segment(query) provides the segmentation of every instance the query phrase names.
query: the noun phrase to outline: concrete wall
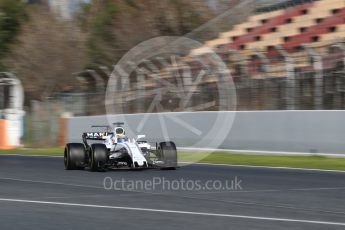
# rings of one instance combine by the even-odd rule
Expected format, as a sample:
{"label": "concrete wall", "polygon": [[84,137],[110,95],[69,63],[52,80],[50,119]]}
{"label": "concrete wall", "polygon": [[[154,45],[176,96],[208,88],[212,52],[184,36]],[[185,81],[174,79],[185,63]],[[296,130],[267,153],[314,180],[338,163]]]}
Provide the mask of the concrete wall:
{"label": "concrete wall", "polygon": [[[345,111],[257,111],[253,112],[213,112],[181,113],[153,114],[149,115],[141,132],[135,130],[144,116],[143,114],[106,117],[107,116],[85,117],[77,117],[73,118],[69,121],[68,136],[68,141],[80,141],[81,132],[96,130],[89,127],[93,124],[99,125],[104,124],[108,124],[108,120],[112,122],[119,121],[125,121],[129,135],[146,134],[150,142],[160,141],[164,140],[164,136],[168,133],[169,139],[176,142],[179,147],[196,147],[247,150],[279,151],[296,152],[342,153],[345,153]],[[166,130],[162,130],[160,123],[165,124]]]}

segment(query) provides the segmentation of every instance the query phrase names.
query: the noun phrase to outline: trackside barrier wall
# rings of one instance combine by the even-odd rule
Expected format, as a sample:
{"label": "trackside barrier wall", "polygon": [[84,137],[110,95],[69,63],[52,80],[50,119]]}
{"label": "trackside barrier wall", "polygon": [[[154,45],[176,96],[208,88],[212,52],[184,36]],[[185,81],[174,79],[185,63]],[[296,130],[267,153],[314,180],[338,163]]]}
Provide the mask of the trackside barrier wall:
{"label": "trackside barrier wall", "polygon": [[[226,127],[230,132],[224,136],[224,142],[217,148],[224,149],[249,150],[274,151],[325,153],[345,153],[345,111],[256,111],[254,112],[205,112],[181,113],[178,117],[198,129],[203,133],[199,136],[195,135],[185,128],[170,119],[171,114],[164,114],[166,129],[169,133],[169,138],[176,143],[178,147],[205,147],[211,139],[207,140],[200,146],[193,145],[208,132],[213,122],[219,113],[230,118],[235,115],[235,117],[232,127]],[[161,130],[158,114],[153,114],[149,116],[144,127],[140,133],[136,133],[135,129],[143,118],[142,114],[118,116],[114,115],[110,117],[111,122],[119,121],[123,121],[131,128],[135,130],[128,135],[146,134],[148,140],[154,142],[163,140],[163,134]],[[108,124],[107,116],[93,116],[91,117],[73,117],[68,120],[67,137],[67,142],[81,142],[81,132],[93,130],[90,125],[97,125]]]}

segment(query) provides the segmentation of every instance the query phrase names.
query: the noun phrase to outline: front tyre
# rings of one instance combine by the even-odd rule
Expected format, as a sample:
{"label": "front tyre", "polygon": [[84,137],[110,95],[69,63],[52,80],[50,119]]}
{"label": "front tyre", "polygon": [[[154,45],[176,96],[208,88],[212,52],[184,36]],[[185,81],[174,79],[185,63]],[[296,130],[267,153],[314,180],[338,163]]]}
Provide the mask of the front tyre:
{"label": "front tyre", "polygon": [[73,170],[80,169],[84,169],[84,164],[86,157],[86,152],[84,144],[78,143],[70,143],[65,146],[64,155],[64,165],[66,170]]}
{"label": "front tyre", "polygon": [[99,171],[102,169],[104,169],[106,162],[107,164],[108,151],[105,145],[103,144],[93,144],[92,143],[91,148],[90,165],[91,171]]}
{"label": "front tyre", "polygon": [[159,145],[159,154],[161,159],[164,163],[164,164],[161,169],[170,169],[175,170],[177,166],[177,151],[176,146],[174,142],[161,142]]}

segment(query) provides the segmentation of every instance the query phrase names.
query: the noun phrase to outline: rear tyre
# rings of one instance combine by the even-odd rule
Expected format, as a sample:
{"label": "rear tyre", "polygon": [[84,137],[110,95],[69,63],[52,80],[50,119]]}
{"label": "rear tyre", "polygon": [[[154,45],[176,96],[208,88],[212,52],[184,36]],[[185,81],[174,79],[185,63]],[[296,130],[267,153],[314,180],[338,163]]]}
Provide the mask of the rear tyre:
{"label": "rear tyre", "polygon": [[108,155],[108,151],[105,145],[103,144],[93,144],[92,143],[91,148],[90,165],[91,171],[99,171],[105,168],[105,163],[106,165]]}
{"label": "rear tyre", "polygon": [[177,153],[176,146],[174,142],[161,142],[159,145],[159,156],[164,163],[164,165],[160,168],[163,169],[168,169],[175,170],[177,166]]}
{"label": "rear tyre", "polygon": [[78,143],[70,143],[65,146],[64,155],[64,165],[66,170],[75,170],[80,169],[80,170],[84,169],[84,164],[86,157],[86,153],[84,144]]}

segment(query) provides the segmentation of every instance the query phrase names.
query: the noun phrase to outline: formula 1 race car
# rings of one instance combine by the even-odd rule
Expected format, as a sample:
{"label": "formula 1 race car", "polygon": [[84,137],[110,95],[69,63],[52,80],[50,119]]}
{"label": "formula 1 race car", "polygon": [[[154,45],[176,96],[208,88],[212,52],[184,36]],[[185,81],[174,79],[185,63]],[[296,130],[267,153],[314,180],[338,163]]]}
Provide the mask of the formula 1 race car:
{"label": "formula 1 race car", "polygon": [[[127,137],[122,122],[113,123],[113,127],[105,126],[91,126],[95,128],[103,127],[108,130],[105,132],[86,132],[82,134],[82,139],[83,143],[70,143],[66,144],[64,152],[64,161],[65,169],[68,170],[83,169],[87,167],[93,171],[97,171],[122,167],[137,168],[151,168],[172,169],[176,169],[177,165],[177,151],[174,142],[164,142],[156,143],[155,149],[144,139],[146,135],[138,135],[136,139],[131,139]],[[88,144],[88,140],[99,143]]]}

